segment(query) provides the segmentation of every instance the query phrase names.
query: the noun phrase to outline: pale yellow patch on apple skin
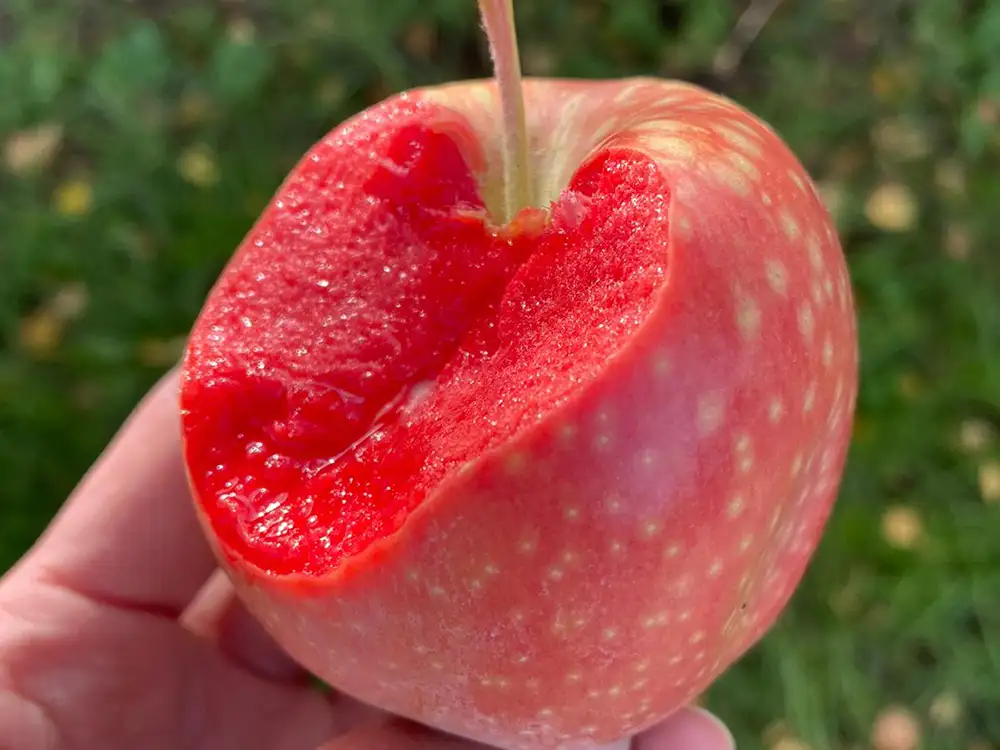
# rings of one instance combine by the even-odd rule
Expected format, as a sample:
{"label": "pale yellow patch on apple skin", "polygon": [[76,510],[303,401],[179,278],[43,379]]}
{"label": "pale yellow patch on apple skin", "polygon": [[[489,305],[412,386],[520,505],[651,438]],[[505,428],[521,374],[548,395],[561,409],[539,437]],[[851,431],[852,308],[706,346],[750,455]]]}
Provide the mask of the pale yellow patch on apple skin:
{"label": "pale yellow patch on apple skin", "polygon": [[[715,154],[710,167],[721,186],[746,199],[762,177],[754,162],[763,152],[763,140],[769,130],[742,123],[748,114],[735,103],[688,83],[640,77],[618,80],[575,81],[562,79],[528,78],[523,80],[527,127],[536,207],[546,208],[562,194],[578,168],[602,146],[618,141],[647,154],[664,166],[693,163],[702,158],[705,143],[712,140],[725,145],[725,152]],[[484,152],[485,168],[478,176],[489,214],[499,216],[497,201],[502,194],[502,168],[499,100],[492,80],[471,80],[416,90],[412,95],[447,108],[466,121]],[[701,115],[701,122],[688,121],[691,115]]]}

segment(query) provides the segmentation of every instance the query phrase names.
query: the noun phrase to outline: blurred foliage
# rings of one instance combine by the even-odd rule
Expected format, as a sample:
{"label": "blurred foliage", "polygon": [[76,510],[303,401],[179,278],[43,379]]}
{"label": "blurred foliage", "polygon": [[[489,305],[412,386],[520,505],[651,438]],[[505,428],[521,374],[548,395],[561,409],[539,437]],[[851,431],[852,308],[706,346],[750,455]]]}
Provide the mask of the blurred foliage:
{"label": "blurred foliage", "polygon": [[[691,79],[739,99],[774,125],[811,169],[839,223],[856,287],[861,327],[863,382],[854,444],[839,506],[807,580],[780,625],[712,690],[710,704],[734,727],[741,747],[909,749],[915,746],[985,750],[1000,744],[1000,545],[1000,453],[995,434],[1000,415],[1000,221],[1000,0],[786,0],[750,45],[733,32],[747,3],[724,0],[518,0],[526,73],[589,77],[646,74]],[[472,0],[304,0],[284,4],[245,0],[115,0],[6,0],[0,17],[0,328],[4,336],[0,356],[0,564],[7,567],[27,548],[146,388],[172,363],[210,285],[281,179],[307,147],[338,121],[394,91],[410,86],[488,74]],[[742,55],[733,71],[719,74],[715,57],[735,44]]]}

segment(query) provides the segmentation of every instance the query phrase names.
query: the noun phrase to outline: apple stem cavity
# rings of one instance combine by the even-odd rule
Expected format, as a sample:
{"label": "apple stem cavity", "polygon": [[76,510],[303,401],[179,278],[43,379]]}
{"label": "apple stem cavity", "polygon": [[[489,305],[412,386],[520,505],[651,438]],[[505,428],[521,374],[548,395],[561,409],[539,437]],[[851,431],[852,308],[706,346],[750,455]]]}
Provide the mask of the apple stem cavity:
{"label": "apple stem cavity", "polygon": [[487,35],[494,72],[498,87],[502,114],[502,140],[504,184],[504,215],[498,223],[505,224],[512,221],[520,211],[533,205],[533,199],[529,169],[528,142],[521,71],[512,0],[479,0],[480,15]]}

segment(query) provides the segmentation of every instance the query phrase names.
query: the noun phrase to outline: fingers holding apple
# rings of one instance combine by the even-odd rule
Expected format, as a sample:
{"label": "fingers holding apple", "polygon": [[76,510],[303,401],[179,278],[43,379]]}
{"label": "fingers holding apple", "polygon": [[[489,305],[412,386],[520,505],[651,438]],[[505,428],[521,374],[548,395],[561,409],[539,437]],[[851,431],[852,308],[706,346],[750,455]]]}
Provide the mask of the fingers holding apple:
{"label": "fingers holding apple", "polygon": [[244,599],[291,656],[340,690],[390,712],[503,748],[591,747],[634,735],[684,706],[764,633],[784,607],[814,550],[836,493],[847,447],[857,382],[856,334],[849,281],[836,234],[806,172],[776,134],[740,106],[690,85],[647,79],[593,82],[518,78],[510,16],[486,14],[501,78],[412,91],[372,107],[334,130],[303,158],[245,240],[208,299],[186,350],[182,395],[186,458],[203,524]]}

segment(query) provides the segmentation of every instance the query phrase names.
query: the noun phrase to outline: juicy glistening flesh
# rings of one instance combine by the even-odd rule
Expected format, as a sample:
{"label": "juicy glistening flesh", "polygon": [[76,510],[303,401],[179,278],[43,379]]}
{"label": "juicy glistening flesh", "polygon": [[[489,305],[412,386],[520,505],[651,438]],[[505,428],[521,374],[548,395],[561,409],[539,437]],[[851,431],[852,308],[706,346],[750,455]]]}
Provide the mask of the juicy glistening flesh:
{"label": "juicy glistening flesh", "polygon": [[649,315],[666,273],[668,191],[661,173],[651,159],[633,150],[604,148],[580,166],[542,224],[529,221],[516,231],[497,232],[486,220],[475,177],[454,140],[400,111],[392,128],[361,123],[345,137],[320,143],[290,177],[217,284],[192,335],[183,400],[189,468],[202,505],[227,552],[274,574],[321,575],[397,529],[445,476],[539,422],[593,380]]}

